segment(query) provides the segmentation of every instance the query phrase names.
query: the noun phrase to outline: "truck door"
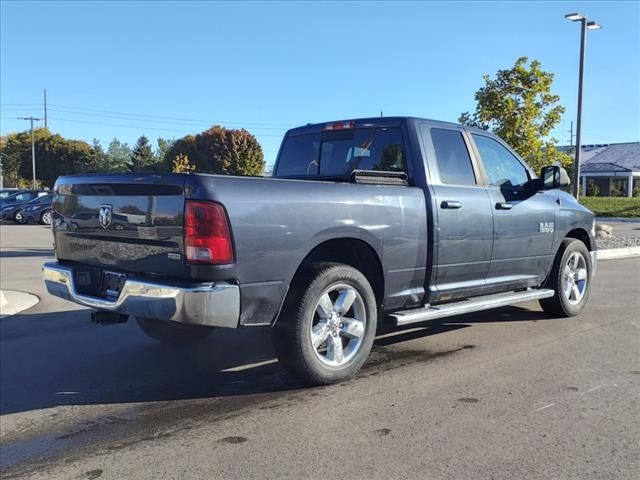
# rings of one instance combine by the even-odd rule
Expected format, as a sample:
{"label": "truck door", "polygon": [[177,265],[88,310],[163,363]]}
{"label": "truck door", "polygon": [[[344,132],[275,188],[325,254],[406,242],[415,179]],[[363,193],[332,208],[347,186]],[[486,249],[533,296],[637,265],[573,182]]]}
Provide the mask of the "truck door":
{"label": "truck door", "polygon": [[431,285],[431,299],[441,301],[481,293],[488,273],[491,258],[493,238],[493,220],[491,203],[487,192],[481,181],[478,168],[469,152],[469,141],[463,128],[434,126],[424,123],[421,127],[421,134],[429,163],[430,183],[435,196],[434,209],[434,251],[433,260],[436,280]]}
{"label": "truck door", "polygon": [[487,190],[491,199],[494,221],[494,239],[493,252],[487,280],[487,287],[493,285],[496,290],[537,286],[542,282],[552,261],[552,251],[555,223],[555,214],[557,210],[556,196],[553,192],[535,191],[531,188],[530,173],[521,160],[509,149],[499,141],[489,136],[474,132],[471,136],[475,144],[486,178]]}

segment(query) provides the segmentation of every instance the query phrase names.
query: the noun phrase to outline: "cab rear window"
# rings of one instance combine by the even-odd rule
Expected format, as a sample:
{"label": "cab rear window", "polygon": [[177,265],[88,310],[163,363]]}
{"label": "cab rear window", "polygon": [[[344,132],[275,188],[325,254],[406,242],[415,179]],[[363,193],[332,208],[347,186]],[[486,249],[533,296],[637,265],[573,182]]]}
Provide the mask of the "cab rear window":
{"label": "cab rear window", "polygon": [[400,172],[407,172],[407,164],[404,143],[401,129],[381,127],[332,131],[287,137],[282,147],[275,174],[278,177],[315,177],[348,178],[353,170],[370,170]]}

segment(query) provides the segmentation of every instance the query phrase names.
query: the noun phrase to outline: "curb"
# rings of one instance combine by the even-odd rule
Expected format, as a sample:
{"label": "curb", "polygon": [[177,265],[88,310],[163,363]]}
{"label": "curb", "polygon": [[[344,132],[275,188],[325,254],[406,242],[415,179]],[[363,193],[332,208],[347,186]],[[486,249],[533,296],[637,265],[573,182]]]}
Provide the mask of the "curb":
{"label": "curb", "polygon": [[625,248],[619,248],[600,250],[597,251],[597,260],[605,260],[625,258],[638,257],[640,256],[640,247],[627,247]]}
{"label": "curb", "polygon": [[41,301],[37,296],[29,293],[10,290],[0,290],[0,318],[8,317],[32,307]]}
{"label": "curb", "polygon": [[595,218],[596,222],[610,222],[631,223],[640,223],[640,218],[636,217],[597,217]]}

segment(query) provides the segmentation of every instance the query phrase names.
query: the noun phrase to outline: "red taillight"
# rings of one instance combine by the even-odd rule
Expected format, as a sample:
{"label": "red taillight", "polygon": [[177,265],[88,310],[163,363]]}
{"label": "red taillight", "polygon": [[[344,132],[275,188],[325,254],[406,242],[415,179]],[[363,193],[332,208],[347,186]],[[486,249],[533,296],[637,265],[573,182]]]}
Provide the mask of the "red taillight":
{"label": "red taillight", "polygon": [[228,264],[233,262],[233,253],[231,237],[225,211],[221,204],[187,200],[185,212],[185,253],[187,261],[194,263],[217,264]]}
{"label": "red taillight", "polygon": [[355,121],[347,121],[343,122],[339,122],[335,123],[327,124],[324,129],[326,131],[340,130],[351,129],[355,128]]}

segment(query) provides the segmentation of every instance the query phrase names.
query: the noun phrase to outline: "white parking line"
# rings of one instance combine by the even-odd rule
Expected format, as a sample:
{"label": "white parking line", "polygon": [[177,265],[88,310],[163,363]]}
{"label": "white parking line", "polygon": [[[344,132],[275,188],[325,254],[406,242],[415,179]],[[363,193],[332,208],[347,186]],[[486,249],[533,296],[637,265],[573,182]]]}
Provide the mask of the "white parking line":
{"label": "white parking line", "polygon": [[221,370],[221,372],[239,372],[247,370],[254,368],[273,364],[278,363],[278,359],[272,359],[270,360],[242,365]]}
{"label": "white parking line", "polygon": [[610,384],[603,384],[598,386],[597,386],[580,393],[578,394],[581,395],[585,395],[585,394],[593,392],[603,388],[609,385]]}
{"label": "white parking line", "polygon": [[538,412],[546,409],[551,407],[555,405],[555,403],[550,403],[535,410],[535,412]]}

